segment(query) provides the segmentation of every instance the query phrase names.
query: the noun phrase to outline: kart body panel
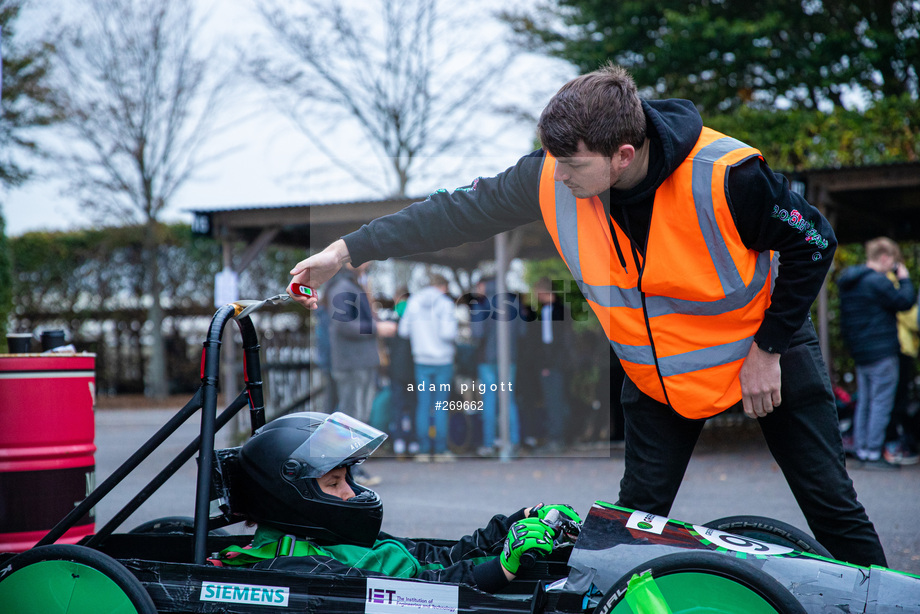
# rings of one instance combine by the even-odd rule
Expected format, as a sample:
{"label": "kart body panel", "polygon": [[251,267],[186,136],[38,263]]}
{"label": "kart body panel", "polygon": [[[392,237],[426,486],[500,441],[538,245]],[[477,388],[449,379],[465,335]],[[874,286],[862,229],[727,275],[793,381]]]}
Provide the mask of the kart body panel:
{"label": "kart body panel", "polygon": [[585,592],[593,586],[605,593],[629,570],[657,557],[688,550],[709,550],[740,559],[777,580],[810,612],[832,613],[877,612],[920,613],[920,576],[878,567],[865,568],[749,538],[609,504],[598,501],[591,509],[569,559],[571,570],[564,590],[575,593]]}

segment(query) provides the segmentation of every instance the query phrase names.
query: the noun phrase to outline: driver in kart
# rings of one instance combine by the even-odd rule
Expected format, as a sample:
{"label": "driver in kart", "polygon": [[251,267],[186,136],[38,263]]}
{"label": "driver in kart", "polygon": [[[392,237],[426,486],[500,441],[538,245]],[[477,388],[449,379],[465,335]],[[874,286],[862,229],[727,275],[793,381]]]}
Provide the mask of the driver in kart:
{"label": "driver in kart", "polygon": [[509,516],[497,515],[484,527],[446,547],[381,533],[382,501],[376,492],[354,482],[351,468],[367,459],[388,435],[343,413],[302,412],[280,417],[265,425],[241,448],[239,456],[241,470],[234,487],[246,514],[258,525],[252,543],[243,549],[234,545],[222,551],[212,562],[219,565],[241,565],[300,573],[332,573],[352,577],[385,576],[467,584],[489,592],[500,590],[518,574],[525,553],[541,556],[551,553],[561,530],[546,520],[553,509],[563,518],[580,524],[581,519],[569,505],[538,505],[520,510]]}

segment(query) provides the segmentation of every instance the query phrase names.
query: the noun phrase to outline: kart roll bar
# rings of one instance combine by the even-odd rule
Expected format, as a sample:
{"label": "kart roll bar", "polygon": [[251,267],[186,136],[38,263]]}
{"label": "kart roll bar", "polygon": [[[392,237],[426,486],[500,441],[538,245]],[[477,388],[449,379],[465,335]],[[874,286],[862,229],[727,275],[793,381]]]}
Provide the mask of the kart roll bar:
{"label": "kart roll bar", "polygon": [[[215,426],[219,373],[219,359],[222,333],[227,322],[239,313],[239,307],[233,303],[222,307],[213,316],[202,352],[201,379],[204,398],[202,415],[194,524],[195,538],[194,563],[200,565],[205,563],[209,513],[211,472],[213,463]],[[265,424],[265,415],[258,338],[249,315],[236,320],[242,337],[245,391],[249,399],[251,428],[252,433]]]}
{"label": "kart roll bar", "polygon": [[194,440],[96,534],[85,545],[92,546],[102,541],[161,486],[198,450],[199,456],[195,511],[195,564],[204,564],[208,531],[210,487],[210,479],[213,462],[215,431],[229,422],[248,402],[252,432],[266,424],[258,338],[250,317],[246,316],[237,319],[242,338],[245,389],[217,418],[216,411],[219,380],[219,357],[222,333],[228,321],[235,318],[241,308],[233,303],[219,308],[212,318],[202,352],[201,369],[201,384],[190,401],[64,518],[49,531],[35,546],[52,544],[71,528],[185,422],[197,409],[202,409],[200,435]]}
{"label": "kart roll bar", "polygon": [[[188,461],[200,447],[201,436],[199,435],[190,443],[149,483],[105,525],[87,540],[83,545],[94,548],[110,535],[154,493]],[[215,433],[227,424],[246,403],[247,397],[244,390],[215,420]]]}

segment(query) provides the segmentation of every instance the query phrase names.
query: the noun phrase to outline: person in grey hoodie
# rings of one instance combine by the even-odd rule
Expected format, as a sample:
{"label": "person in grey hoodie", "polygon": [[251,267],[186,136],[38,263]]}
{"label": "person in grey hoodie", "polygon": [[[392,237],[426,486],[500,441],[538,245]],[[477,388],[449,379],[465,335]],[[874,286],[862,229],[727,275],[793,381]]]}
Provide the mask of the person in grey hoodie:
{"label": "person in grey hoodie", "polygon": [[[411,295],[398,327],[399,336],[410,340],[415,367],[416,417],[416,435],[419,446],[417,460],[428,461],[432,452],[435,460],[450,460],[450,454],[447,448],[448,422],[448,405],[453,375],[453,366],[458,325],[455,305],[447,293],[448,283],[444,276],[432,275],[429,286]],[[430,434],[430,424],[434,418],[434,437]]]}
{"label": "person in grey hoodie", "polygon": [[[896,243],[887,237],[879,237],[866,243],[867,264],[847,267],[838,278],[842,334],[856,365],[858,394],[853,431],[856,453],[864,469],[895,469],[899,466],[888,463],[882,456],[885,433],[893,406],[898,381],[900,348],[897,330],[897,312],[910,309],[917,298],[906,267],[900,260],[900,251]],[[890,271],[894,271],[899,283],[897,288],[886,275]]]}

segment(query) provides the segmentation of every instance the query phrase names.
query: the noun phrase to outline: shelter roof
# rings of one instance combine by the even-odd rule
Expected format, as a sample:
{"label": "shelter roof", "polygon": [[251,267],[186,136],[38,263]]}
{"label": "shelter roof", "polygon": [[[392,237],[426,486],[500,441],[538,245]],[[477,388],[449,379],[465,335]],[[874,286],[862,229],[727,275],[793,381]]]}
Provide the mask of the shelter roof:
{"label": "shelter roof", "polygon": [[[273,244],[310,249],[318,249],[351,232],[373,219],[396,212],[415,202],[423,201],[425,197],[326,203],[298,203],[193,209],[193,230],[196,234],[210,236],[220,240],[241,241],[251,244],[256,243],[268,233],[272,236],[267,241]],[[494,243],[492,239],[411,257],[415,261],[444,265],[456,268],[473,268],[481,262],[494,260]],[[544,258],[556,254],[541,222],[535,222],[515,231],[513,242],[515,257]]]}
{"label": "shelter roof", "polygon": [[[897,240],[916,239],[920,234],[920,161],[880,165],[815,169],[785,174],[807,199],[822,210],[834,227],[839,243],[862,242],[876,236],[885,235]],[[222,240],[267,244],[271,243],[307,249],[324,246],[375,218],[398,211],[424,197],[342,202],[273,204],[193,209],[193,231]],[[464,268],[473,267],[494,257],[494,243],[490,240],[417,256],[413,260]],[[512,253],[515,257],[542,258],[554,255],[555,251],[541,223],[536,222],[516,231],[512,238]]]}

